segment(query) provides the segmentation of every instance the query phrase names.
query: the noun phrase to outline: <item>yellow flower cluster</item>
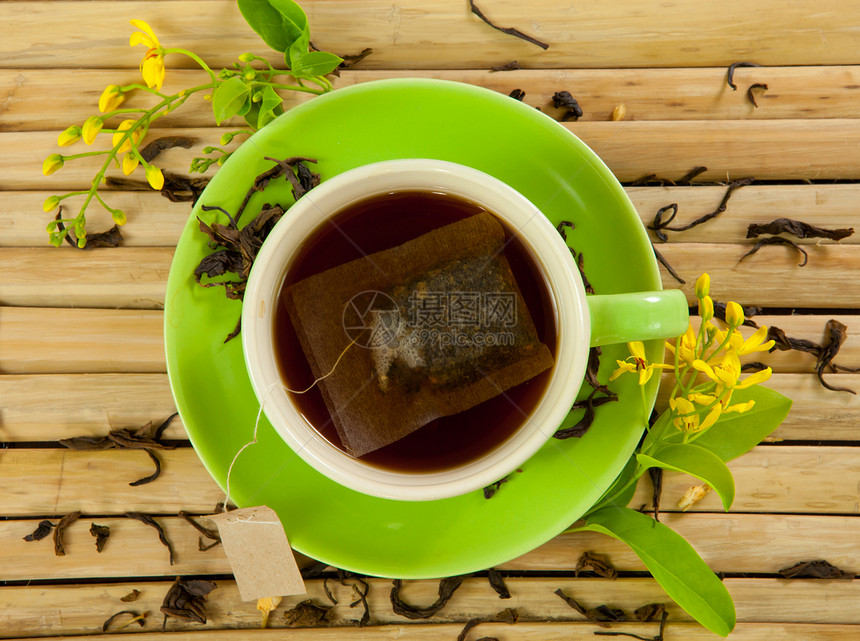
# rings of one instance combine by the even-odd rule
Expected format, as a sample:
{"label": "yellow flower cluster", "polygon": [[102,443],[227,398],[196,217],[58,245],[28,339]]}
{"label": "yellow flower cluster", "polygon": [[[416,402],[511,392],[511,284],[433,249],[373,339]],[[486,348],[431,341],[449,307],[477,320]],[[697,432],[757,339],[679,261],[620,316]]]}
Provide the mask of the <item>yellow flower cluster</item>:
{"label": "yellow flower cluster", "polygon": [[673,424],[680,430],[687,433],[700,433],[714,425],[724,413],[745,412],[753,407],[754,401],[731,404],[733,392],[764,382],[770,378],[772,370],[767,368],[741,379],[742,368],[740,357],[751,353],[769,351],[775,342],[767,339],[768,327],[761,327],[746,340],[738,329],[744,322],[743,308],[735,302],[729,302],[726,307],[724,329],[714,323],[714,304],[709,294],[710,278],[704,273],[697,281],[695,289],[701,321],[697,331],[691,324],[685,333],[673,342],[667,342],[666,347],[675,358],[672,364],[648,363],[642,342],[628,343],[631,356],[623,361],[617,361],[618,367],[610,377],[610,381],[628,372],[638,372],[640,385],[646,384],[656,370],[673,369],[676,373],[676,381],[669,400]]}

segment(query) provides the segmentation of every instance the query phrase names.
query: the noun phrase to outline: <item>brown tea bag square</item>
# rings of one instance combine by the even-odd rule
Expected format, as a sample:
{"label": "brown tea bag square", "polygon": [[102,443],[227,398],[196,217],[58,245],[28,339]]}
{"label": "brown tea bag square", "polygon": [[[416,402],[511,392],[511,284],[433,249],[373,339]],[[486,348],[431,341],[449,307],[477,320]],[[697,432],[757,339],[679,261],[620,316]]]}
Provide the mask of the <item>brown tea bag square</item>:
{"label": "brown tea bag square", "polygon": [[554,360],[548,348],[539,341],[534,324],[504,254],[505,231],[491,214],[482,213],[440,228],[398,246],[338,266],[294,284],[284,296],[288,311],[315,378],[326,374],[348,346],[333,373],[318,384],[344,447],[356,457],[397,441],[432,420],[464,411],[528,380],[552,366]]}

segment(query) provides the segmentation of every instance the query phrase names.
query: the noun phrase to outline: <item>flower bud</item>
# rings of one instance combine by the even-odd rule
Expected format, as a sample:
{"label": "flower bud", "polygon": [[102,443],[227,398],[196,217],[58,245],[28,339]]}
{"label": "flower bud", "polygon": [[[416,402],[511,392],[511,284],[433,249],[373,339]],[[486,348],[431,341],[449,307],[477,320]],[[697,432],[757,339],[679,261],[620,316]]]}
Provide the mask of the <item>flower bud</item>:
{"label": "flower bud", "polygon": [[699,314],[703,322],[706,322],[713,318],[714,314],[714,308],[712,299],[707,295],[699,299]]}
{"label": "flower bud", "polygon": [[103,119],[98,116],[92,116],[84,122],[82,129],[82,136],[85,143],[89,145],[93,143],[97,135],[103,127],[104,123]]}
{"label": "flower bud", "polygon": [[151,187],[156,190],[161,190],[164,184],[164,177],[162,171],[157,167],[153,165],[147,165],[145,171],[147,180]]}
{"label": "flower bud", "polygon": [[130,138],[127,138],[120,144],[124,137],[126,132],[136,124],[136,121],[131,119],[122,121],[117,128],[117,133],[113,134],[112,143],[114,147],[121,145],[117,150],[117,154],[127,152],[131,150],[133,145],[139,141],[143,133],[140,128],[135,129]]}
{"label": "flower bud", "polygon": [[252,102],[255,103],[260,103],[262,100],[262,96],[263,98],[262,92],[257,92],[252,95]]}
{"label": "flower bud", "polygon": [[247,52],[238,56],[238,59],[242,62],[249,62],[255,59],[256,56],[253,53]]}
{"label": "flower bud", "polygon": [[55,153],[50,155],[44,160],[42,169],[45,176],[52,174],[64,166],[64,157],[59,154]]}
{"label": "flower bud", "polygon": [[125,175],[129,175],[136,169],[139,164],[139,160],[138,156],[134,153],[128,151],[123,158],[122,163],[122,171]]}
{"label": "flower bud", "polygon": [[118,225],[123,225],[127,222],[126,216],[124,212],[118,209],[113,209],[115,210],[111,210],[111,215],[114,222]]}
{"label": "flower bud", "polygon": [[59,135],[58,140],[58,146],[68,146],[80,140],[82,136],[82,131],[80,127],[76,126],[70,126]]}
{"label": "flower bud", "polygon": [[99,101],[98,106],[100,113],[106,113],[115,110],[124,102],[125,97],[121,88],[117,85],[113,84],[107,86],[101,95]]}
{"label": "flower bud", "polygon": [[744,315],[742,307],[736,302],[731,301],[727,304],[726,311],[726,321],[729,326],[737,328],[744,323]]}
{"label": "flower bud", "polygon": [[247,80],[251,81],[255,79],[256,77],[256,72],[252,70],[250,70],[245,72],[243,77]]}
{"label": "flower bud", "polygon": [[58,207],[60,202],[60,198],[56,195],[52,195],[45,200],[43,204],[43,211],[47,213],[52,211]]}
{"label": "flower bud", "polygon": [[700,299],[704,297],[709,295],[709,291],[710,279],[708,273],[703,273],[696,281],[695,289],[696,297]]}
{"label": "flower bud", "polygon": [[220,144],[222,145],[226,145],[230,143],[233,139],[235,135],[234,133],[226,133],[221,136],[220,140]]}

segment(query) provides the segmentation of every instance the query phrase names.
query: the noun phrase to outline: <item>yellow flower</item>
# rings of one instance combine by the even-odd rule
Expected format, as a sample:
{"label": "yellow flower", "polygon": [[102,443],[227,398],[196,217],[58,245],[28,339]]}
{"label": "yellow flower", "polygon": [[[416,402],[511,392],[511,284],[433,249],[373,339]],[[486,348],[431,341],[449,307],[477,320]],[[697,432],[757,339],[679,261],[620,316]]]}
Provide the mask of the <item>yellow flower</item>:
{"label": "yellow flower", "polygon": [[261,628],[266,628],[269,617],[269,613],[276,609],[282,600],[282,597],[268,597],[264,598],[258,599],[257,604],[257,608],[261,613]]}
{"label": "yellow flower", "polygon": [[691,401],[686,398],[679,397],[670,399],[669,403],[670,407],[677,415],[673,420],[676,427],[685,432],[699,432],[709,428],[717,421],[722,411],[722,405],[718,404],[711,409],[704,420],[700,420],[700,412]]}
{"label": "yellow flower", "polygon": [[[730,395],[720,401],[722,412],[730,412],[743,413],[754,407],[755,401],[751,400],[743,403],[738,403],[734,405],[728,405],[730,399]],[[688,398],[696,403],[707,407],[716,402],[718,397],[714,395],[695,393],[688,395]]]}
{"label": "yellow flower", "polygon": [[[126,131],[136,124],[136,121],[132,120],[124,120],[117,128],[117,132],[113,134],[112,140],[112,144],[115,148],[122,141]],[[135,146],[140,140],[142,136],[142,132],[140,128],[136,128],[131,135],[131,139],[126,138],[117,151],[117,153],[124,153],[130,151],[134,143]]]}
{"label": "yellow flower", "polygon": [[115,85],[108,85],[100,96],[98,107],[100,112],[105,113],[115,110],[123,103],[125,98],[124,94],[119,86],[114,84]]}
{"label": "yellow flower", "polygon": [[[736,349],[739,356],[755,352],[762,352],[769,351],[775,344],[774,340],[765,341],[769,330],[766,326],[762,326],[749,338],[742,342]],[[740,335],[735,332],[735,335]]]}
{"label": "yellow flower", "polygon": [[743,324],[744,318],[743,308],[736,302],[731,301],[727,304],[726,311],[726,323],[731,327],[737,327]]}
{"label": "yellow flower", "polygon": [[59,154],[55,153],[48,156],[43,163],[43,174],[46,176],[52,174],[64,166],[64,158]]}
{"label": "yellow flower", "polygon": [[160,90],[165,77],[164,56],[164,51],[151,27],[144,21],[134,19],[130,21],[131,25],[141,30],[132,33],[130,39],[130,46],[135,46],[142,43],[149,48],[140,63],[140,70],[144,80],[148,87]]}
{"label": "yellow flower", "polygon": [[708,273],[703,273],[697,280],[695,286],[695,291],[697,298],[701,299],[709,295],[709,291],[710,279]]}
{"label": "yellow flower", "polygon": [[723,407],[729,407],[733,391],[737,389],[745,389],[757,384],[764,382],[770,378],[772,371],[770,367],[747,376],[744,380],[740,381],[741,367],[737,352],[729,351],[723,358],[721,362],[713,367],[700,359],[693,362],[693,367],[706,374],[709,378],[717,383],[716,396],[724,396],[721,403]]}
{"label": "yellow flower", "polygon": [[125,175],[129,175],[136,169],[139,164],[139,157],[135,153],[131,152],[126,153],[122,161],[122,171]]}
{"label": "yellow flower", "polygon": [[147,180],[152,188],[156,190],[162,189],[164,182],[164,177],[162,171],[157,167],[153,165],[147,165],[145,171]]}
{"label": "yellow flower", "polygon": [[[639,385],[645,385],[652,376],[655,369],[669,369],[673,366],[666,364],[649,364],[646,358],[644,348],[644,343],[640,341],[628,342],[628,346],[631,356],[623,361],[617,360],[618,367],[609,378],[610,382],[627,372],[639,372]],[[632,358],[633,362],[629,362]]]}
{"label": "yellow flower", "polygon": [[82,135],[81,127],[75,126],[70,126],[59,135],[58,140],[58,146],[67,146],[76,142],[81,139]]}
{"label": "yellow flower", "polygon": [[82,136],[85,143],[89,145],[95,141],[96,137],[103,127],[104,123],[103,119],[98,116],[90,116],[84,123],[82,129]]}
{"label": "yellow flower", "polygon": [[[697,358],[696,353],[696,334],[691,324],[685,333],[678,338],[679,359],[682,363],[691,364]],[[667,348],[674,356],[676,348],[672,342],[667,341],[665,344]]]}
{"label": "yellow flower", "polygon": [[694,486],[689,488],[678,502],[678,507],[682,509],[685,512],[696,503],[702,499],[711,489],[709,485],[702,485],[700,486]]}

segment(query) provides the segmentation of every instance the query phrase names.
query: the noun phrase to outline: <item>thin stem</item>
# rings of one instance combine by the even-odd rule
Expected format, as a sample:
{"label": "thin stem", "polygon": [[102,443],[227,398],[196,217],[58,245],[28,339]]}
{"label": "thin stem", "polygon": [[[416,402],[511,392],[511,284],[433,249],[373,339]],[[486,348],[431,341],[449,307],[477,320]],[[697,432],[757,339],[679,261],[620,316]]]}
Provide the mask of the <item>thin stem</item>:
{"label": "thin stem", "polygon": [[184,55],[192,59],[208,74],[213,82],[217,81],[216,75],[208,65],[198,56],[192,52],[181,48],[173,48],[169,49],[164,49],[164,54],[173,53]]}
{"label": "thin stem", "polygon": [[79,158],[91,156],[102,155],[110,153],[110,150],[100,150],[102,151],[83,152],[76,154],[65,156],[63,156],[64,161],[77,159]]}
{"label": "thin stem", "polygon": [[277,83],[269,83],[275,89],[280,89],[310,93],[317,95],[321,95],[327,91],[320,89],[316,89],[308,87],[295,85],[289,85]]}

